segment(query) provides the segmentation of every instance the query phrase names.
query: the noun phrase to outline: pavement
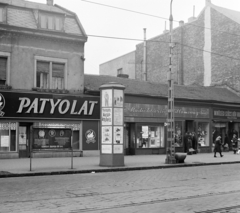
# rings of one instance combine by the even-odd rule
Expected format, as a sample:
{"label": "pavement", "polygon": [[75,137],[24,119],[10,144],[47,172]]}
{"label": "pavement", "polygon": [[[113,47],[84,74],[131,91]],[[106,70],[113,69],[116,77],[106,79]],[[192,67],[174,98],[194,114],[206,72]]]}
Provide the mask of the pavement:
{"label": "pavement", "polygon": [[215,159],[213,153],[200,153],[191,155],[187,155],[184,163],[172,164],[165,164],[166,155],[146,155],[124,156],[124,166],[120,167],[107,167],[99,166],[100,158],[99,156],[73,157],[73,160],[71,157],[53,158],[32,158],[31,163],[29,158],[7,159],[0,159],[0,178],[34,176],[52,175],[69,174],[87,173],[108,172],[126,171],[135,170],[158,169],[162,169],[179,167],[202,166],[212,165],[229,164],[240,163],[240,155],[236,154],[233,154],[233,152],[224,152],[221,158],[218,153]]}

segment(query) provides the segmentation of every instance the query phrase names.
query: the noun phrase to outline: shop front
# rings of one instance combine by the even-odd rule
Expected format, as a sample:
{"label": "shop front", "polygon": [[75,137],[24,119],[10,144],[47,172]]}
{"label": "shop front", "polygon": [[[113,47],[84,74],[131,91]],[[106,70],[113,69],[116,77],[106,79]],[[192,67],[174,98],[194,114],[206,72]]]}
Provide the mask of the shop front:
{"label": "shop front", "polygon": [[240,137],[240,110],[228,108],[229,109],[219,108],[214,108],[213,111],[213,130],[212,134],[213,138],[212,140],[215,141],[216,137],[220,135],[222,139],[222,143],[224,144],[224,149],[227,150],[232,150],[232,145],[231,141],[235,133],[237,139],[238,138]]}
{"label": "shop front", "polygon": [[[129,155],[148,154],[166,154],[167,128],[166,118],[167,118],[167,105],[144,104],[130,103],[125,103],[125,109],[124,116],[125,124],[125,153]],[[186,105],[188,106],[179,106],[175,106],[175,131],[174,135],[175,139],[175,148],[176,152],[188,152],[190,148],[196,151],[196,153],[201,152],[205,153],[207,152],[211,152],[210,133],[210,111],[208,107],[201,107]]]}
{"label": "shop front", "polygon": [[9,92],[0,92],[0,158],[24,158],[29,157],[31,152],[33,157],[60,157],[71,156],[71,152],[73,152],[73,156],[82,156],[82,152],[85,150],[99,150],[99,120],[100,116],[99,109],[99,97],[83,96],[31,93]]}

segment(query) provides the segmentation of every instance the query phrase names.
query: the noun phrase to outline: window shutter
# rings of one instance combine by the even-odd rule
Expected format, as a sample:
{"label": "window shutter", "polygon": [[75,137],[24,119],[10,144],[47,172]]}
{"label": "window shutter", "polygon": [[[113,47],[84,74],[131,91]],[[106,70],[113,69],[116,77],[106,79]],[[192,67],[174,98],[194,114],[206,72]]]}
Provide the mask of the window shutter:
{"label": "window shutter", "polygon": [[64,78],[64,69],[65,65],[64,64],[54,63],[52,65],[52,77]]}
{"label": "window shutter", "polygon": [[7,65],[7,58],[5,57],[0,57],[0,79],[2,80],[6,80]]}
{"label": "window shutter", "polygon": [[42,73],[49,73],[49,67],[50,63],[48,62],[38,61],[37,64],[37,72]]}

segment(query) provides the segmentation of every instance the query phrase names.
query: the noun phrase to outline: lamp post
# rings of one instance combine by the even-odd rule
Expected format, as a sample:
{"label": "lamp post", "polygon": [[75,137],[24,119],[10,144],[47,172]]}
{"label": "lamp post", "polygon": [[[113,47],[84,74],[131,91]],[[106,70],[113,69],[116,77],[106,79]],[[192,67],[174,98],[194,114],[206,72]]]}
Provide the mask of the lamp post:
{"label": "lamp post", "polygon": [[170,51],[169,56],[169,69],[167,74],[168,86],[168,103],[167,122],[167,143],[166,158],[165,163],[168,164],[172,164],[176,163],[175,154],[174,135],[174,84],[172,72],[172,52],[173,48],[172,37],[173,19],[172,12],[172,1],[174,0],[171,0],[170,5],[170,15],[169,19],[170,29],[169,35],[170,39],[169,46]]}

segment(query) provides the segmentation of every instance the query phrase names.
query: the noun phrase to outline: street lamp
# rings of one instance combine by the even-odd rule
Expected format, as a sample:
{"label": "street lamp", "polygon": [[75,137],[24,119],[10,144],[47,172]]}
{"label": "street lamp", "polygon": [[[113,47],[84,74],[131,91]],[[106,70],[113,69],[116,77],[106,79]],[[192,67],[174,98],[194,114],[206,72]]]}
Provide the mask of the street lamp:
{"label": "street lamp", "polygon": [[172,37],[173,19],[172,12],[172,1],[174,0],[171,0],[170,5],[170,13],[169,22],[170,26],[169,39],[170,37],[169,47],[170,51],[169,56],[169,69],[167,74],[168,86],[168,103],[167,124],[167,143],[166,158],[165,163],[168,164],[172,164],[176,163],[175,154],[174,135],[174,84],[172,72],[172,52],[173,48]]}

